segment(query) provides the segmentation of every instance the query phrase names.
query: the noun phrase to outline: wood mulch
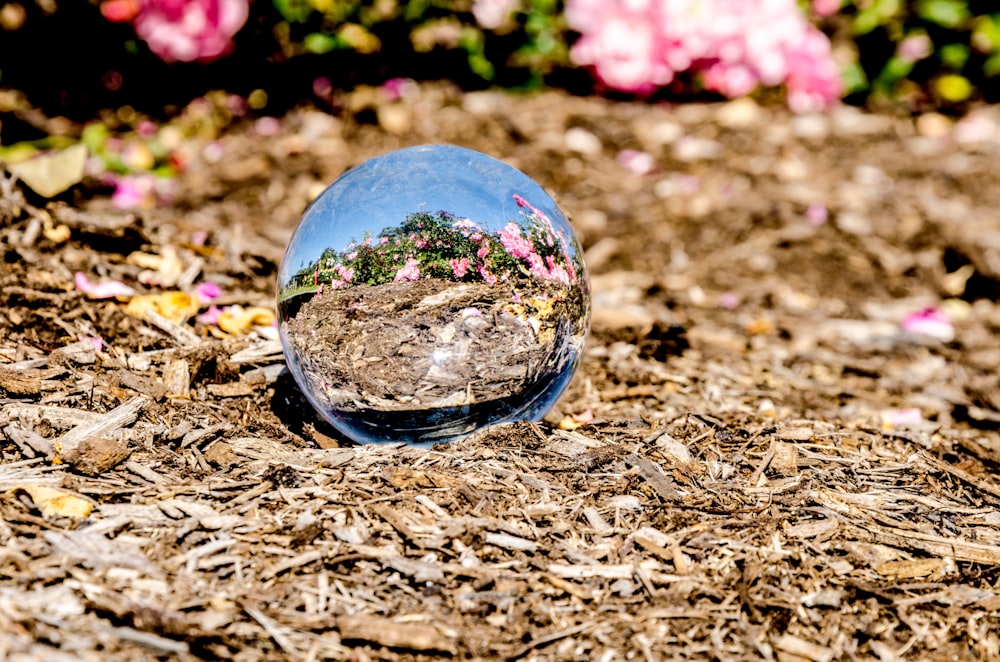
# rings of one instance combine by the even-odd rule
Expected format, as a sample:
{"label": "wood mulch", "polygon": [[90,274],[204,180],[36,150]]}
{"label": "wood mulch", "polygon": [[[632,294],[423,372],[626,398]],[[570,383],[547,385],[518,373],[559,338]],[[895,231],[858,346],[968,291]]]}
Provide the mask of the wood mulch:
{"label": "wood mulch", "polygon": [[[671,108],[546,94],[520,98],[426,85],[416,94],[357,116],[295,111],[267,141],[240,126],[213,140],[224,157],[201,158],[208,139],[194,137],[174,207],[125,214],[78,189],[76,198],[48,206],[4,179],[0,200],[0,658],[12,660],[631,659],[899,660],[994,659],[1000,655],[1000,306],[1000,200],[997,132],[973,143],[955,141],[946,118],[915,121],[840,109],[828,118],[800,118],[739,102]],[[567,393],[543,422],[503,425],[435,448],[350,445],[314,414],[284,368],[280,344],[266,328],[228,335],[197,321],[127,315],[124,301],[94,301],[72,287],[77,270],[96,280],[121,279],[145,293],[188,289],[205,279],[223,287],[218,304],[273,307],[274,279],[283,248],[307,200],[348,166],[388,149],[423,142],[450,142],[486,151],[522,168],[559,197],[583,239],[592,273],[594,323],[583,365]],[[898,322],[908,311],[941,304],[955,323],[951,340],[904,332]],[[167,255],[179,256],[181,272],[145,274],[131,254]],[[626,149],[644,150],[656,160],[653,171],[638,175],[619,164]]]}

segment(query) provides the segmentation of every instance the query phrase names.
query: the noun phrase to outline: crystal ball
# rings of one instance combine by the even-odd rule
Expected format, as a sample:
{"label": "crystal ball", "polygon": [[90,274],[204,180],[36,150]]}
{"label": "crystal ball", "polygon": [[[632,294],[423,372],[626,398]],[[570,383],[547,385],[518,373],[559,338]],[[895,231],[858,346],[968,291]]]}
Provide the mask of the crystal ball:
{"label": "crystal ball", "polygon": [[551,197],[531,178],[503,162],[470,149],[436,145],[405,148],[376,157],[346,172],[309,205],[292,237],[279,270],[277,302],[280,334],[288,368],[307,399],[338,431],[357,442],[406,442],[421,445],[451,440],[493,423],[541,419],[565,389],[580,361],[590,321],[589,283],[581,248],[567,220]]}

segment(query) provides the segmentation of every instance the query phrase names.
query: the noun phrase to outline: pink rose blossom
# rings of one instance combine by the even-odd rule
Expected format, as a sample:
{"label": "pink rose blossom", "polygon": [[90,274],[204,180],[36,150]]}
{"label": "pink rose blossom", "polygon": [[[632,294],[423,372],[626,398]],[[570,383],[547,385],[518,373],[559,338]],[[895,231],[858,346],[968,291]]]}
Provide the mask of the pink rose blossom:
{"label": "pink rose blossom", "polygon": [[[678,72],[690,70],[701,74],[706,87],[731,97],[746,95],[761,84],[771,86],[786,83],[790,107],[798,112],[811,112],[831,104],[843,90],[827,37],[808,22],[794,0],[567,0],[565,15],[569,26],[582,34],[569,53],[576,64],[593,67],[596,77],[610,87],[643,95],[670,83]],[[821,11],[835,10],[836,0],[816,0],[815,5]]]}
{"label": "pink rose blossom", "polygon": [[535,250],[531,242],[526,238],[522,236],[520,228],[513,222],[506,223],[505,229],[498,232],[501,243],[509,254],[517,258],[528,258]]}
{"label": "pink rose blossom", "polygon": [[470,263],[469,259],[464,257],[460,259],[452,259],[449,263],[452,269],[455,278],[460,279],[466,275],[470,267]]}
{"label": "pink rose blossom", "polygon": [[249,13],[248,0],[143,0],[140,11],[134,22],[137,35],[146,41],[153,52],[165,61],[209,61],[226,53],[232,48],[232,38],[245,23]]}
{"label": "pink rose blossom", "polygon": [[406,261],[405,266],[398,270],[394,278],[394,282],[409,281],[417,281],[420,277],[420,272],[418,260],[409,257]]}
{"label": "pink rose blossom", "polygon": [[491,285],[497,284],[498,280],[496,276],[490,272],[487,267],[484,265],[478,268],[478,272],[485,282]]}

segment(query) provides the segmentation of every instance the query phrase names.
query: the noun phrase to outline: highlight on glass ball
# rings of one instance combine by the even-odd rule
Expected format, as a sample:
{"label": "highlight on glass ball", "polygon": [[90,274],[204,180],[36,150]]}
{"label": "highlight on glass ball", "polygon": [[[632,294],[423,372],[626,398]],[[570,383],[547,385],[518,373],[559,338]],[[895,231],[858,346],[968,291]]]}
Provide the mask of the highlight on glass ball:
{"label": "highlight on glass ball", "polygon": [[279,271],[278,304],[280,332],[287,364],[299,387],[319,413],[344,435],[360,443],[400,441],[423,445],[455,439],[488,425],[518,420],[539,420],[569,384],[583,351],[590,320],[589,284],[580,246],[566,218],[548,194],[527,175],[489,156],[459,147],[434,145],[403,149],[376,157],[346,172],[308,207],[290,242]]}

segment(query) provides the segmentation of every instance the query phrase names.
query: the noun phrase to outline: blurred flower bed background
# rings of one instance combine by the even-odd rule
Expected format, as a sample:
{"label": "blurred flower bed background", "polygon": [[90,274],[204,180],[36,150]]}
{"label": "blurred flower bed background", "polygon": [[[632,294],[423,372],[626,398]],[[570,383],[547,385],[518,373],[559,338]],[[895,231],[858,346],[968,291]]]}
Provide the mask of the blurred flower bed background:
{"label": "blurred flower bed background", "polygon": [[976,104],[997,102],[1000,71],[1000,10],[993,1],[925,0],[254,0],[96,0],[62,3],[52,0],[14,0],[0,4],[0,160],[13,165],[44,152],[81,143],[89,150],[84,170],[105,183],[115,205],[126,209],[170,202],[172,174],[184,167],[183,138],[195,133],[209,140],[232,122],[255,121],[262,137],[275,130],[268,122],[303,102],[334,113],[343,111],[343,92],[366,86],[387,97],[404,95],[412,80],[448,79],[465,89],[499,87],[521,92],[555,86],[576,93],[643,99],[653,103],[755,96],[764,103],[785,104],[796,113],[820,112],[839,101],[899,113],[943,112],[960,116]]}

